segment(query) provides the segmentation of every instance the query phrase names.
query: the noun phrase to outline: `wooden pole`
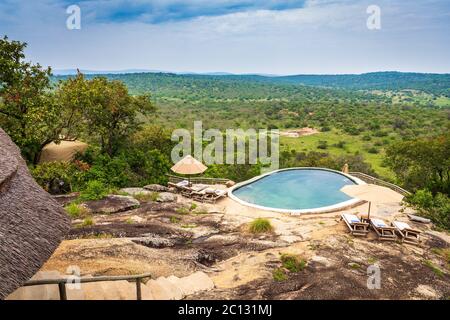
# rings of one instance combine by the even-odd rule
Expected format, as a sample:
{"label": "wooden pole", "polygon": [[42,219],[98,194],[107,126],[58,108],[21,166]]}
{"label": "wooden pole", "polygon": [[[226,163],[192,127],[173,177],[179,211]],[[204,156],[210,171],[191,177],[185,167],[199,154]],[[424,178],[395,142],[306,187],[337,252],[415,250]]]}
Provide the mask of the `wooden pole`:
{"label": "wooden pole", "polygon": [[368,221],[370,219],[371,205],[371,201],[369,201],[368,216]]}
{"label": "wooden pole", "polygon": [[137,300],[142,300],[141,282],[141,278],[137,278],[136,281],[136,286],[137,296]]}
{"label": "wooden pole", "polygon": [[58,284],[59,290],[60,300],[67,300],[67,297],[65,283],[63,282],[59,282]]}

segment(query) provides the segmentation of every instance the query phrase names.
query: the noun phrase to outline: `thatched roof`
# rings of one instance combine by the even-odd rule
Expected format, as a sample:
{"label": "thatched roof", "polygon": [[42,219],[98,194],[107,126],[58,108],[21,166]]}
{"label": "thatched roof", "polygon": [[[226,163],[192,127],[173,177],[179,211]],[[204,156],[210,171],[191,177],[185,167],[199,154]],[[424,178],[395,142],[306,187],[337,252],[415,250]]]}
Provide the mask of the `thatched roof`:
{"label": "thatched roof", "polygon": [[59,244],[63,235],[69,230],[69,220],[61,207],[42,189],[38,186],[29,174],[25,161],[21,158],[19,150],[4,131],[0,127],[0,300],[5,297],[33,276],[48,259]]}
{"label": "thatched roof", "polygon": [[73,141],[66,141],[62,140],[57,144],[53,142],[45,146],[42,151],[39,161],[40,163],[58,161],[71,161],[77,153],[84,153],[88,147],[88,144],[77,140]]}

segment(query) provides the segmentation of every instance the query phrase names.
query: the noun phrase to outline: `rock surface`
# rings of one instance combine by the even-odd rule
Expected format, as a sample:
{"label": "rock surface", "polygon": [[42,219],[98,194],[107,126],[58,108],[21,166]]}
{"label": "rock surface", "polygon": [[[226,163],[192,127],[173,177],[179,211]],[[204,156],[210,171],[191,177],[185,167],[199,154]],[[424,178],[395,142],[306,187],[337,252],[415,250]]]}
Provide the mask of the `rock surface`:
{"label": "rock surface", "polygon": [[177,196],[175,194],[167,192],[163,192],[161,193],[160,193],[157,199],[158,202],[173,202],[177,201]]}
{"label": "rock surface", "polygon": [[169,190],[169,188],[158,184],[151,184],[143,187],[144,189],[155,192],[168,192]]}
{"label": "rock surface", "polygon": [[123,188],[119,190],[121,193],[125,193],[132,196],[139,195],[145,195],[152,194],[152,192],[143,188],[133,187],[131,188]]}
{"label": "rock surface", "polygon": [[109,214],[127,211],[139,207],[140,205],[139,201],[130,196],[112,195],[107,195],[104,199],[86,202],[81,205],[93,213],[98,213]]}

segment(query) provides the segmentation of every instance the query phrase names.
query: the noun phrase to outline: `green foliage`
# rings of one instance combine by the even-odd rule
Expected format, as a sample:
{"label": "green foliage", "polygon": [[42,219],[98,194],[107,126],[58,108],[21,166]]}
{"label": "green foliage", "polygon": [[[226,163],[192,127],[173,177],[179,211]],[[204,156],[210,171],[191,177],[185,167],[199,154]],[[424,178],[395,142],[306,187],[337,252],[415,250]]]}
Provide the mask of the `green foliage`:
{"label": "green foliage", "polygon": [[189,208],[183,207],[179,207],[181,208],[177,208],[176,211],[176,212],[180,214],[185,215],[189,214],[190,212]]}
{"label": "green foliage", "polygon": [[303,258],[301,256],[290,254],[282,254],[281,257],[282,266],[291,272],[299,272],[303,270],[306,266],[307,265],[307,261]]}
{"label": "green foliage", "polygon": [[150,192],[152,193],[141,193],[133,195],[134,198],[141,202],[146,202],[151,201],[156,202],[159,196],[159,193],[155,192]]}
{"label": "green foliage", "polygon": [[179,217],[175,216],[171,216],[170,218],[170,222],[176,224],[180,222],[181,220]]}
{"label": "green foliage", "polygon": [[444,277],[444,272],[431,261],[429,260],[425,260],[424,259],[423,264],[432,270],[436,275],[436,276],[440,277]]}
{"label": "green foliage", "polygon": [[74,163],[62,162],[50,162],[46,163],[42,163],[31,169],[31,173],[33,177],[37,182],[40,185],[48,192],[53,193],[63,193],[78,189],[82,183],[83,177],[83,173]]}
{"label": "green foliage", "polygon": [[84,217],[88,214],[88,210],[82,206],[79,205],[75,203],[71,203],[65,207],[65,209],[68,215],[73,219]]}
{"label": "green foliage", "polygon": [[250,223],[249,227],[249,231],[252,233],[257,234],[264,233],[268,233],[273,231],[273,227],[268,219],[262,218],[257,218]]}
{"label": "green foliage", "polygon": [[34,64],[24,61],[25,57],[23,52],[27,45],[18,41],[11,41],[5,36],[0,42],[0,125],[20,148],[25,158],[31,163],[37,164],[42,148],[48,143],[58,139],[61,132],[61,110],[54,100],[50,88],[50,82],[51,68],[44,69],[38,64]]}
{"label": "green foliage", "polygon": [[108,187],[104,185],[101,181],[95,180],[90,180],[86,185],[85,189],[81,191],[79,199],[81,201],[86,201],[99,200],[105,197],[109,192],[110,191]]}
{"label": "green foliage", "polygon": [[440,193],[433,195],[430,190],[422,189],[424,190],[419,190],[410,196],[406,198],[407,203],[408,203],[417,209],[420,215],[430,219],[439,227],[450,230],[450,197],[444,194]]}
{"label": "green foliage", "polygon": [[92,217],[87,217],[83,220],[82,224],[78,225],[81,227],[93,226],[95,223]]}
{"label": "green foliage", "polygon": [[432,191],[433,193],[440,192],[450,195],[450,130],[445,134],[427,138],[420,138],[416,139],[394,144],[387,149],[387,156],[388,164],[394,171],[404,187],[411,190],[416,190],[426,188]]}
{"label": "green foliage", "polygon": [[284,281],[287,280],[287,276],[283,268],[277,268],[273,270],[273,279],[278,282]]}

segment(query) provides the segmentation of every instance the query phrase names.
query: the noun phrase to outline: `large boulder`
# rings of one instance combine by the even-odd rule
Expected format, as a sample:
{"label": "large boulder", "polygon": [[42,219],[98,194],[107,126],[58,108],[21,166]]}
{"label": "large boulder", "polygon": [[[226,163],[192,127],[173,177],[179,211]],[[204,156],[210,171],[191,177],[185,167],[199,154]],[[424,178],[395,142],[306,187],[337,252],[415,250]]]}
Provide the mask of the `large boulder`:
{"label": "large boulder", "polygon": [[176,202],[177,200],[177,196],[175,194],[167,192],[161,192],[163,193],[159,193],[157,200],[159,202]]}
{"label": "large boulder", "polygon": [[37,184],[31,176],[19,150],[4,131],[0,128],[0,281],[0,299],[4,299],[9,294],[19,287],[36,273],[52,254],[70,228],[70,221],[62,207],[46,192]]}
{"label": "large boulder", "polygon": [[139,195],[146,195],[151,194],[154,192],[145,189],[143,188],[136,187],[132,187],[130,188],[123,188],[119,190],[121,193],[125,193],[132,196]]}
{"label": "large boulder", "polygon": [[157,184],[152,184],[144,186],[144,189],[155,192],[168,192],[169,190],[169,188],[168,187]]}
{"label": "large boulder", "polygon": [[134,198],[130,196],[113,195],[109,195],[104,198],[100,200],[90,201],[85,202],[81,205],[92,213],[109,214],[127,211],[140,207],[140,202]]}

